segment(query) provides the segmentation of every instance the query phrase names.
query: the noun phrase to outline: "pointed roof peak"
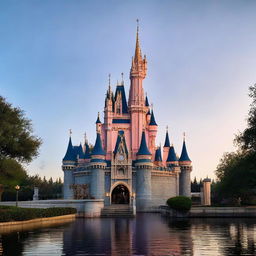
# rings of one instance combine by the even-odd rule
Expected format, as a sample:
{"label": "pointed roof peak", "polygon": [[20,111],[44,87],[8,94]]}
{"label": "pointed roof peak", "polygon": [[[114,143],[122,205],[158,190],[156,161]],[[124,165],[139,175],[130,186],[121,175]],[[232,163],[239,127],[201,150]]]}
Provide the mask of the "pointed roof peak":
{"label": "pointed roof peak", "polygon": [[157,127],[157,123],[156,123],[153,111],[153,108],[151,111],[151,116],[149,125],[156,125]]}
{"label": "pointed roof peak", "polygon": [[137,21],[137,27],[136,38],[136,42],[135,53],[134,60],[137,61],[140,59],[142,59],[141,51],[140,47],[139,38],[139,19],[135,20]]}
{"label": "pointed roof peak", "polygon": [[69,141],[66,153],[63,159],[63,161],[74,161],[76,160],[76,156],[75,156],[72,143],[71,136],[69,137]]}
{"label": "pointed roof peak", "polygon": [[94,147],[92,153],[92,155],[106,155],[106,153],[103,148],[102,146],[102,142],[101,138],[100,133],[97,133],[97,135]]}
{"label": "pointed roof peak", "polygon": [[158,147],[155,152],[155,161],[157,162],[161,162],[162,161],[161,148],[162,147]]}
{"label": "pointed roof peak", "polygon": [[148,98],[146,93],[145,102],[145,106],[147,107],[151,106],[149,104]]}
{"label": "pointed roof peak", "polygon": [[151,154],[147,146],[145,134],[145,131],[143,131],[142,134],[140,147],[137,153],[137,155],[151,155]]}
{"label": "pointed roof peak", "polygon": [[185,138],[183,138],[183,145],[181,155],[179,159],[180,163],[182,161],[187,161],[191,162],[190,158],[189,157],[187,152]]}
{"label": "pointed roof peak", "polygon": [[175,151],[173,144],[169,149],[168,158],[167,156],[167,161],[165,162],[177,162],[178,161]]}
{"label": "pointed roof peak", "polygon": [[98,112],[97,121],[96,119],[96,124],[101,123],[100,118],[100,112]]}
{"label": "pointed roof peak", "polygon": [[170,147],[170,143],[168,131],[168,125],[166,131],[165,144],[164,142],[164,147]]}

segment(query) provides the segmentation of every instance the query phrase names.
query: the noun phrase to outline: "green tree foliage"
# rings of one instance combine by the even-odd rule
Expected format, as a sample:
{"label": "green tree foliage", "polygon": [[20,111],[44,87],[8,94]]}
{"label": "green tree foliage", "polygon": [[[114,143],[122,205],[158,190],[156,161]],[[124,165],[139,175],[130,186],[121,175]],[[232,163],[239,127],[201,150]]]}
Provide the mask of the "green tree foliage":
{"label": "green tree foliage", "polygon": [[214,186],[214,192],[219,199],[222,198],[236,199],[240,198],[242,202],[247,204],[255,201],[256,195],[256,85],[249,88],[249,95],[252,99],[252,103],[251,103],[247,121],[248,125],[246,129],[235,138],[235,143],[237,144],[238,148],[237,152],[225,153],[220,161],[215,172],[218,179],[218,181]]}
{"label": "green tree foliage", "polygon": [[256,155],[254,152],[250,152],[237,151],[239,152],[226,153],[220,161],[216,171],[216,174],[220,182],[216,184],[216,189],[221,193],[222,197],[227,198],[241,198],[242,202],[249,203],[250,199],[254,196],[256,187]]}
{"label": "green tree foliage", "polygon": [[39,147],[42,141],[31,133],[33,133],[31,121],[24,116],[24,113],[21,109],[14,107],[9,103],[2,97],[0,95],[0,159],[6,158],[10,158],[22,162],[27,162],[32,161],[33,157],[37,156]]}
{"label": "green tree foliage", "polygon": [[[60,178],[56,179],[54,182],[52,178],[51,177],[48,181],[44,176],[43,180],[39,175],[28,176],[28,174],[25,179],[23,179],[21,183],[19,183],[21,188],[19,192],[19,199],[23,201],[29,200],[33,200],[34,187],[38,187],[39,189],[39,199],[43,200],[46,199],[58,199],[62,197],[62,190],[63,184]],[[2,196],[3,201],[14,201],[16,196],[16,192],[14,188],[14,186],[6,186],[4,192]]]}
{"label": "green tree foliage", "polygon": [[252,103],[251,103],[247,121],[248,127],[241,133],[236,137],[235,141],[243,150],[247,150],[256,152],[256,84],[253,86],[249,87],[249,95],[252,99]]}
{"label": "green tree foliage", "polygon": [[9,103],[2,97],[0,95],[0,182],[2,190],[6,188],[14,190],[14,186],[18,184],[20,185],[26,180],[28,176],[25,170],[22,165],[22,163],[29,163],[32,159],[38,155],[38,150],[41,143],[41,139],[33,135],[32,125],[30,120],[25,117],[24,113],[21,109],[14,107]]}

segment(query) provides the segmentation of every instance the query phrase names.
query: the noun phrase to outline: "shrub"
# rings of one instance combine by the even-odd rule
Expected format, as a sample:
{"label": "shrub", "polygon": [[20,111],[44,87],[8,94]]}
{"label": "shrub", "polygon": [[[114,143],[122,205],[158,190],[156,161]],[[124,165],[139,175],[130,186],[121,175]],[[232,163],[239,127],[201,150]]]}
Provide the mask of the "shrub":
{"label": "shrub", "polygon": [[191,209],[192,202],[190,198],[189,197],[181,196],[176,196],[178,197],[173,197],[168,199],[167,201],[167,205],[171,208],[176,210],[179,211],[187,212],[188,211]]}
{"label": "shrub", "polygon": [[43,209],[35,208],[24,208],[5,206],[0,206],[0,222],[17,221],[21,221],[33,219],[38,218],[51,217],[65,215],[71,214],[75,214],[77,209],[73,208],[67,208],[69,207],[64,208],[56,207]]}

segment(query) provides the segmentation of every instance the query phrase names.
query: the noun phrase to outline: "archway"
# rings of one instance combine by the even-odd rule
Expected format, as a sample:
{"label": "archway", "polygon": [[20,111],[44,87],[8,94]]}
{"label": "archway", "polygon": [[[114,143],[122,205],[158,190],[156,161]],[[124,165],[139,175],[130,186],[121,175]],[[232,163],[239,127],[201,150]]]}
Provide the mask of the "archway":
{"label": "archway", "polygon": [[113,190],[111,194],[111,203],[114,204],[129,204],[130,198],[130,194],[128,188],[124,185],[122,184],[118,184]]}

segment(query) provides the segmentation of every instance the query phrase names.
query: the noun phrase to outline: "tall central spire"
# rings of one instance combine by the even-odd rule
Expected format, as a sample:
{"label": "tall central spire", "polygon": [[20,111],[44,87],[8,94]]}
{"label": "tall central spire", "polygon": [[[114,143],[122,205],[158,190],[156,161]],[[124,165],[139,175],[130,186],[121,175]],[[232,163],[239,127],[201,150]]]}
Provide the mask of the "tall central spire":
{"label": "tall central spire", "polygon": [[140,46],[139,41],[139,21],[137,18],[137,28],[136,39],[136,43],[135,52],[134,61],[137,62],[141,60],[142,58]]}
{"label": "tall central spire", "polygon": [[137,20],[136,44],[135,49],[135,54],[132,59],[132,63],[130,73],[130,82],[131,80],[129,95],[129,100],[128,104],[131,117],[131,145],[133,157],[138,152],[140,145],[141,136],[146,122],[145,123],[146,112],[148,111],[148,107],[145,107],[145,96],[143,88],[143,80],[145,79],[147,70],[147,65],[146,56],[142,57],[139,39],[139,25]]}

